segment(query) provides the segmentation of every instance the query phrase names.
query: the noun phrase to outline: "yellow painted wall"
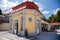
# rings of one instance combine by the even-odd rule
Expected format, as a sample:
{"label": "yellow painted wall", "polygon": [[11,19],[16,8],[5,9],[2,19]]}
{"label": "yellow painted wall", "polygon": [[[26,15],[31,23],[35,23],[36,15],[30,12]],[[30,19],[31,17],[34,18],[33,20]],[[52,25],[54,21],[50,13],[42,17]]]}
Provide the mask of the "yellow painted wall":
{"label": "yellow painted wall", "polygon": [[[29,34],[30,33],[35,33],[35,16],[33,14],[35,13],[29,14],[32,12],[26,14],[26,28]],[[29,23],[29,17],[33,18],[32,19],[31,23],[30,21]]]}
{"label": "yellow painted wall", "polygon": [[[21,13],[27,14],[26,15],[26,28],[29,34],[30,33],[35,33],[35,16],[34,15],[36,11],[36,18],[40,18],[40,12],[39,14],[38,11],[32,10],[24,10],[24,12],[22,11],[20,11],[13,13],[11,19],[12,17],[12,21],[13,21],[17,19],[18,21],[18,32],[20,32],[20,22],[21,16],[23,16],[23,14],[21,15]],[[30,16],[32,18],[32,22],[28,22],[30,21],[28,20]],[[13,31],[13,27],[14,23],[12,22],[12,29]],[[39,16],[37,16],[38,14]]]}
{"label": "yellow painted wall", "polygon": [[18,20],[18,32],[20,32],[20,16],[13,16],[12,19],[12,30],[13,32],[14,20]]}

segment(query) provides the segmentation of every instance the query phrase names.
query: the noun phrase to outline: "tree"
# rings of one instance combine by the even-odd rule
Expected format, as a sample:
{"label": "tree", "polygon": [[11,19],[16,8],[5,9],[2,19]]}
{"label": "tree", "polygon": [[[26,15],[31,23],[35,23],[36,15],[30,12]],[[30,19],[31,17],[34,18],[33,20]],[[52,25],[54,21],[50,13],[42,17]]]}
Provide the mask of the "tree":
{"label": "tree", "polygon": [[51,22],[52,22],[54,15],[52,14],[48,19],[49,24]]}
{"label": "tree", "polygon": [[58,9],[57,14],[60,18],[60,10],[59,11]]}
{"label": "tree", "polygon": [[60,22],[60,10],[57,11],[57,18],[58,16],[57,21],[58,22]]}
{"label": "tree", "polygon": [[47,20],[44,15],[42,18],[42,20],[47,21]]}
{"label": "tree", "polygon": [[0,15],[2,15],[2,10],[0,8]]}
{"label": "tree", "polygon": [[57,22],[57,17],[58,19],[57,15],[54,15],[52,18],[51,22]]}
{"label": "tree", "polygon": [[60,10],[58,10],[56,15],[51,15],[48,20],[48,22],[51,22],[49,23],[54,22],[60,22]]}
{"label": "tree", "polygon": [[56,22],[60,22],[60,8],[57,12],[57,14],[55,15],[52,14],[47,20],[44,15],[42,18],[43,20],[49,22],[49,23]]}
{"label": "tree", "polygon": [[0,24],[3,22],[2,11],[0,8]]}

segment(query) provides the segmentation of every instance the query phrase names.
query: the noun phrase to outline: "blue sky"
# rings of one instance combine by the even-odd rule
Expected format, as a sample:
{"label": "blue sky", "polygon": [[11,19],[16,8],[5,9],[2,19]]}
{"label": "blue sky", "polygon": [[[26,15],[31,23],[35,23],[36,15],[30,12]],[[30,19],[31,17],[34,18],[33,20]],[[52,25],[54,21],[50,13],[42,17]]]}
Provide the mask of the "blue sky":
{"label": "blue sky", "polygon": [[[35,2],[36,5],[39,6],[39,10],[43,13],[43,15],[47,18],[53,14],[56,14],[57,10],[59,10],[60,8],[60,0],[29,0]],[[23,2],[23,1],[27,1],[25,0],[0,0],[0,8],[4,11],[13,7]]]}

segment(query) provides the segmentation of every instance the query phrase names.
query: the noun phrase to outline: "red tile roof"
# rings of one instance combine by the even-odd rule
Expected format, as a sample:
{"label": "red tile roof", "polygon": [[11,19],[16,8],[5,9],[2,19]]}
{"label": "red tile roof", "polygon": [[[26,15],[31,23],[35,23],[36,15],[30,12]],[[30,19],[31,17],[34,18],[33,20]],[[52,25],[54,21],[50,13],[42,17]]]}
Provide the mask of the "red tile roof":
{"label": "red tile roof", "polygon": [[51,25],[60,25],[60,22],[53,22],[55,23],[51,23]]}
{"label": "red tile roof", "polygon": [[30,2],[26,1],[27,2],[23,2],[23,3],[16,6],[11,9],[16,10],[24,6],[26,6],[25,9],[35,9],[39,11],[38,7],[35,3],[34,5],[34,2]]}
{"label": "red tile roof", "polygon": [[60,23],[60,22],[52,22],[55,23]]}

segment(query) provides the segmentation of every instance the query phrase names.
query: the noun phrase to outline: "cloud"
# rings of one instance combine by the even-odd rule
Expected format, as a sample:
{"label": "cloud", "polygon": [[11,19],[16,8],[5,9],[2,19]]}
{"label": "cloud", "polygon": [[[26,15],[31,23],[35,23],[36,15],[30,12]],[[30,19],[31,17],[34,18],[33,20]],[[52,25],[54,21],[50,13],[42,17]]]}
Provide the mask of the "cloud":
{"label": "cloud", "polygon": [[[28,1],[26,0],[22,0],[24,1],[22,2]],[[29,1],[34,1],[32,0],[28,0]]]}
{"label": "cloud", "polygon": [[54,12],[52,13],[56,15],[58,10],[60,10],[60,8],[56,8],[58,9],[54,9],[50,12]]}
{"label": "cloud", "polygon": [[50,17],[51,17],[51,13],[50,15],[47,16]]}
{"label": "cloud", "polygon": [[6,13],[10,13],[14,10],[11,9],[7,9],[9,10],[6,10],[2,13],[8,14]]}
{"label": "cloud", "polygon": [[[18,5],[18,1],[14,2],[13,2],[6,0],[2,0],[1,5],[0,3],[0,7],[2,7],[4,12],[7,10],[8,10],[13,7],[17,5]],[[37,2],[34,2],[39,8],[40,11],[44,9],[43,5]],[[28,0],[23,0],[23,2],[27,1]],[[30,0],[28,1],[32,1],[34,0]]]}
{"label": "cloud", "polygon": [[0,7],[4,8],[3,11],[7,9],[11,8],[17,5],[18,4],[17,0],[16,2],[12,2],[7,0],[2,0],[1,5],[0,3]]}
{"label": "cloud", "polygon": [[41,13],[46,14],[50,13],[50,11],[44,11]]}
{"label": "cloud", "polygon": [[39,7],[40,12],[41,11],[44,9],[43,5],[37,2],[33,2]]}

